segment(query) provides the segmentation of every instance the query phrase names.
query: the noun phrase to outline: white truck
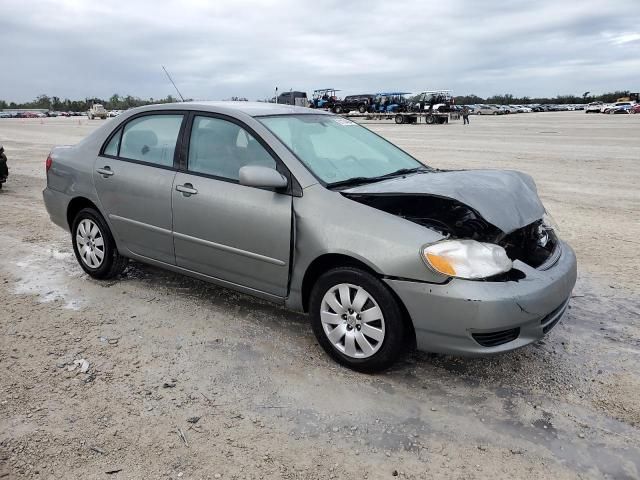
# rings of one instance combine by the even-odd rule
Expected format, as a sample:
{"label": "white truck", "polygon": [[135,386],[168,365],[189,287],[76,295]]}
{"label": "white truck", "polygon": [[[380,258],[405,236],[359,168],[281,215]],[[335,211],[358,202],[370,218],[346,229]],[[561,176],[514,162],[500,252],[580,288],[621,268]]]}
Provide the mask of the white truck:
{"label": "white truck", "polygon": [[103,119],[103,120],[107,118],[108,114],[107,110],[105,109],[103,105],[99,104],[93,104],[87,113],[89,120],[93,120],[95,118],[99,118]]}

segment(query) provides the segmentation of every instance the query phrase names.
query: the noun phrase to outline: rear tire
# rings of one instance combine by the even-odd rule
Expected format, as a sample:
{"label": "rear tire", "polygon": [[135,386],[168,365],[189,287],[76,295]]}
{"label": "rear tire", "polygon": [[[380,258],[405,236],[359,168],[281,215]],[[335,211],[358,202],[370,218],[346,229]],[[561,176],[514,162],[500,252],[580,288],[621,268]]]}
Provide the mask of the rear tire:
{"label": "rear tire", "polygon": [[372,373],[384,370],[394,364],[403,352],[406,342],[406,329],[400,307],[386,285],[369,273],[354,267],[340,267],[325,272],[317,281],[312,290],[310,300],[310,312],[312,328],[319,343],[326,353],[339,363],[353,370]]}
{"label": "rear tire", "polygon": [[404,116],[399,114],[398,113],[395,117],[395,123],[398,124],[403,124],[404,122]]}
{"label": "rear tire", "polygon": [[124,272],[128,263],[128,259],[119,254],[115,242],[107,224],[100,213],[92,208],[86,208],[79,211],[74,219],[71,231],[74,253],[78,262],[84,271],[92,277],[101,280],[114,278]]}
{"label": "rear tire", "polygon": [[358,109],[359,113],[363,114],[367,112],[367,108],[366,105],[360,105]]}
{"label": "rear tire", "polygon": [[339,105],[334,107],[334,113],[337,114],[341,114],[343,110],[341,106],[340,107]]}

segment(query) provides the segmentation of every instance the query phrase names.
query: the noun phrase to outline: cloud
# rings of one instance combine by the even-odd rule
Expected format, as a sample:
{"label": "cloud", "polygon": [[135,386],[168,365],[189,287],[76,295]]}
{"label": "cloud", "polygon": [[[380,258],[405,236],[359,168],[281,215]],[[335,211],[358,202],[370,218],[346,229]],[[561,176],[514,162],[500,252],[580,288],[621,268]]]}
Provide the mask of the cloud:
{"label": "cloud", "polygon": [[447,87],[457,94],[474,93],[484,96],[504,92],[531,96],[637,88],[638,72],[637,50],[640,39],[640,17],[635,0],[495,1],[356,0],[272,1],[240,0],[225,2],[186,0],[180,2],[115,0],[100,2],[73,0],[0,0],[0,44],[3,50],[0,98],[22,102],[43,93],[63,97],[108,96],[115,93],[159,98],[174,93],[159,65],[166,65],[184,95],[201,99],[219,99],[237,95],[254,99],[271,97],[274,88],[304,90],[327,87],[339,88],[345,93],[372,92],[393,89],[413,91]]}

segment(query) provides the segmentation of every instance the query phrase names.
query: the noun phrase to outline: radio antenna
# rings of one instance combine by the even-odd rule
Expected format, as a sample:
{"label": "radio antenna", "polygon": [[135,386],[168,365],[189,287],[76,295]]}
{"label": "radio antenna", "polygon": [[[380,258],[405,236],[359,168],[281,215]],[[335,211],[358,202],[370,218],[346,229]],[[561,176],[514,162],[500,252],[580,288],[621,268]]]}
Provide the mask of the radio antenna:
{"label": "radio antenna", "polygon": [[182,101],[184,102],[184,98],[183,97],[172,78],[166,69],[162,64],[161,66],[170,81],[173,85]]}

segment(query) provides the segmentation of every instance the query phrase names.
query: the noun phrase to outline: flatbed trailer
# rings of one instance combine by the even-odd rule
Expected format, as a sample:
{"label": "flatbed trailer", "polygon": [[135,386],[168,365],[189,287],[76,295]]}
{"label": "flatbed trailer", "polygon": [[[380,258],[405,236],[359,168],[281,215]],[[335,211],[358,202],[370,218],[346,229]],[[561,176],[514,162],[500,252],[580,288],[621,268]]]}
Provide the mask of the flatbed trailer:
{"label": "flatbed trailer", "polygon": [[368,120],[394,120],[396,124],[409,124],[424,123],[429,125],[434,124],[444,124],[449,122],[449,120],[460,120],[460,114],[456,112],[427,112],[400,112],[362,113],[345,113],[341,115],[350,118],[362,118]]}

